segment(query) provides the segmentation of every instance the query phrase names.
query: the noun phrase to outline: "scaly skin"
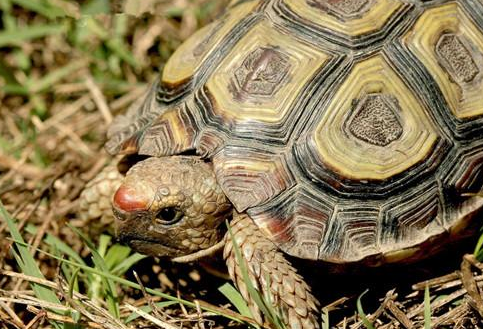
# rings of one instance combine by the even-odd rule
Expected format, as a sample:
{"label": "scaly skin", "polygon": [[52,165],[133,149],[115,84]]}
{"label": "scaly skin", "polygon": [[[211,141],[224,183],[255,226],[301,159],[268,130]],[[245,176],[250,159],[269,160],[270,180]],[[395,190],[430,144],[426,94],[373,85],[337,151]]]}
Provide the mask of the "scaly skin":
{"label": "scaly skin", "polygon": [[120,174],[115,163],[110,163],[89,182],[86,185],[79,198],[79,216],[85,226],[89,228],[92,234],[96,233],[96,235],[103,231],[108,230],[114,223],[114,216],[112,212],[112,197],[121,184],[124,176]]}
{"label": "scaly skin", "polygon": [[[234,212],[234,218],[230,224],[233,237],[239,249],[250,279],[254,287],[261,292],[265,299],[273,301],[273,306],[281,313],[282,321],[290,328],[301,328],[306,329],[319,328],[317,307],[318,302],[311,293],[309,287],[274,244],[264,236],[248,215]],[[252,313],[257,322],[262,323],[263,319],[261,312],[250,295],[237,258],[231,237],[226,233],[224,255],[230,276],[247,302]]]}
{"label": "scaly skin", "polygon": [[[317,301],[312,295],[309,287],[274,244],[264,236],[248,215],[232,211],[232,206],[217,183],[211,164],[193,156],[175,156],[162,158],[149,158],[134,165],[127,173],[120,186],[112,199],[118,237],[136,250],[149,255],[176,258],[195,254],[201,250],[208,250],[223,239],[225,243],[224,254],[230,276],[248,303],[256,321],[262,324],[265,320],[259,309],[248,292],[229,234],[223,231],[225,220],[233,218],[230,224],[234,238],[241,251],[250,278],[254,287],[262,293],[266,300],[270,300],[288,328],[294,329],[299,328],[306,329],[319,328],[317,306]],[[96,189],[95,184],[107,184],[103,180],[117,175],[108,172],[116,169],[113,167],[104,169],[89,185],[90,191],[82,193],[89,198],[80,203],[91,206],[86,209],[93,209],[92,203],[99,198],[98,190],[107,190],[106,186]],[[166,209],[174,212],[176,220],[168,222],[162,220]],[[91,214],[98,215],[97,208]]]}

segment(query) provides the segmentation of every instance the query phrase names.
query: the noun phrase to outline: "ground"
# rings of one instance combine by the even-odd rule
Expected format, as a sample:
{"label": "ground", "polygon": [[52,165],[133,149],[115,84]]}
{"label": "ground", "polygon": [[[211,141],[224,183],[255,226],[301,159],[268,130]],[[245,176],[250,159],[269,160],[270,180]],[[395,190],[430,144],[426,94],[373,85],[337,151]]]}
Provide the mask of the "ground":
{"label": "ground", "polygon": [[[106,130],[113,116],[124,111],[156,77],[164,62],[182,41],[217,15],[228,1],[212,0],[162,0],[124,1],[2,0],[1,5],[0,53],[0,199],[3,205],[0,214],[0,326],[6,328],[90,327],[99,328],[147,327],[178,328],[206,328],[245,327],[251,321],[237,312],[237,295],[223,277],[223,266],[216,262],[176,266],[168,261],[142,257],[115,243],[110,225],[103,223],[84,223],[77,214],[78,198],[84,187],[111,159],[103,150]],[[462,263],[462,254],[472,252],[477,241],[470,241],[434,260],[402,267],[313,276],[313,271],[303,271],[322,304],[324,328],[406,328],[419,327],[474,328],[480,326],[483,306],[478,287],[482,286],[481,264],[470,254]],[[323,274],[330,270],[322,265],[317,270]],[[142,316],[130,320],[134,310]],[[302,263],[301,268],[313,268]],[[423,296],[427,286],[429,295]]]}

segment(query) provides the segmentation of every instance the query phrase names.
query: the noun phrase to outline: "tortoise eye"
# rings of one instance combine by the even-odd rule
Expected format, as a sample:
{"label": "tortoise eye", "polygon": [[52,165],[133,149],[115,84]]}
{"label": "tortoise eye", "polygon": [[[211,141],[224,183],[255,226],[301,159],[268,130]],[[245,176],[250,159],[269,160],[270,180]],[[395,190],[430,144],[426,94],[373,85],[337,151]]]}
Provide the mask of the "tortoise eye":
{"label": "tortoise eye", "polygon": [[171,225],[177,222],[181,219],[183,214],[178,208],[174,207],[167,207],[158,211],[158,212],[155,217],[157,223],[165,225]]}

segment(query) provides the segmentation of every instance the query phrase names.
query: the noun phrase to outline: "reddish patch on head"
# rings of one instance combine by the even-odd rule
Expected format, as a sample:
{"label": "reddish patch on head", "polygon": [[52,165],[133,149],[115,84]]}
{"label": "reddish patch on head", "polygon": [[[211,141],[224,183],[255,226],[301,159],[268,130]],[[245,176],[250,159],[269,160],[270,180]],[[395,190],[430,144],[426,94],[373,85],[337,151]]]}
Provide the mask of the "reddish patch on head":
{"label": "reddish patch on head", "polygon": [[121,185],[116,192],[113,199],[113,203],[116,208],[123,211],[128,212],[136,210],[146,210],[149,205],[149,200],[145,199],[147,198],[134,189]]}

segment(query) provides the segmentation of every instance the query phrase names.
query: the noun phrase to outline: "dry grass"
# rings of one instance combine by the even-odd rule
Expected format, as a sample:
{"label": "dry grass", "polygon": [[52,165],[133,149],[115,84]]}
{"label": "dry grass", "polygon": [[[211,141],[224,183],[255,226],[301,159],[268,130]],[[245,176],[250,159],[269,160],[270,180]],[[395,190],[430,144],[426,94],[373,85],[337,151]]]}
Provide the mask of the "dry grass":
{"label": "dry grass", "polygon": [[[92,235],[92,227],[85,227],[76,214],[77,199],[85,184],[96,175],[109,160],[102,148],[106,129],[113,116],[119,113],[140,96],[147,84],[155,78],[159,68],[182,41],[217,14],[227,1],[211,0],[144,0],[141,8],[136,1],[121,2],[91,1],[70,2],[59,0],[45,0],[39,9],[29,1],[5,0],[0,3],[3,14],[0,35],[0,198],[11,215],[18,219],[17,225],[27,243],[45,279],[34,278],[21,273],[10,252],[12,245],[6,222],[0,219],[0,328],[41,328],[52,327],[50,320],[96,328],[123,328],[127,325],[110,314],[105,300],[96,300],[87,296],[87,287],[79,286],[79,292],[72,292],[71,284],[64,279],[61,262],[39,250],[52,251],[45,241],[47,236],[57,237],[88,262],[92,251],[67,224],[71,224]],[[479,291],[483,282],[482,265],[469,256],[460,270],[441,278],[434,278],[424,283],[417,283],[417,278],[401,284],[407,287],[414,283],[413,292],[394,285],[405,297],[398,297],[394,289],[386,293],[380,291],[362,298],[368,320],[378,328],[403,328],[422,327],[424,323],[424,289],[427,283],[431,293],[431,327],[472,328],[479,326],[483,307]],[[197,307],[187,307],[177,303],[155,307],[156,311],[134,321],[136,327],[189,328],[219,328],[237,326],[236,322],[203,310],[206,305],[232,318],[244,318],[224,308],[228,302],[216,289],[225,282],[210,275],[198,266],[174,265],[164,261],[145,259],[135,267],[140,276],[128,275],[131,280],[187,300],[201,299]],[[330,294],[318,293],[329,314],[331,328],[363,328],[360,314],[356,314],[356,298],[366,287],[365,282],[349,292],[344,288],[346,283],[329,276],[327,280],[337,283]],[[167,299],[123,285],[119,292],[120,315],[123,320],[135,309],[161,302]],[[60,297],[66,310],[77,310],[79,319],[53,312],[45,301],[36,297],[30,285],[32,281],[48,286]],[[107,4],[104,10],[125,10],[138,16],[89,15]],[[354,275],[340,280],[354,280]],[[92,7],[93,3],[100,3],[101,7]],[[445,271],[452,272],[449,264]],[[370,297],[373,301],[364,305]]]}

